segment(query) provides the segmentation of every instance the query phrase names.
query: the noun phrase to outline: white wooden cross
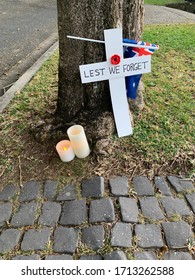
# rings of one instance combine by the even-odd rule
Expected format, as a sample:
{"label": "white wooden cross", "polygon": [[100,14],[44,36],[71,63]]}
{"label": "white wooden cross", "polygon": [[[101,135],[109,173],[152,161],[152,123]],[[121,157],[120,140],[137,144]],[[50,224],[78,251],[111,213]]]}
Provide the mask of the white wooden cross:
{"label": "white wooden cross", "polygon": [[[133,131],[131,122],[128,102],[126,94],[126,90],[125,77],[138,74],[147,73],[151,71],[151,56],[144,56],[132,58],[123,58],[123,40],[122,31],[121,27],[116,29],[112,29],[104,30],[105,43],[106,55],[107,61],[98,63],[83,65],[80,66],[80,71],[82,83],[87,83],[101,81],[105,80],[109,80],[109,84],[112,104],[116,127],[119,138],[130,135],[134,132]],[[89,40],[94,42],[97,40]],[[70,38],[72,36],[67,36]],[[100,41],[101,43],[104,41]]]}

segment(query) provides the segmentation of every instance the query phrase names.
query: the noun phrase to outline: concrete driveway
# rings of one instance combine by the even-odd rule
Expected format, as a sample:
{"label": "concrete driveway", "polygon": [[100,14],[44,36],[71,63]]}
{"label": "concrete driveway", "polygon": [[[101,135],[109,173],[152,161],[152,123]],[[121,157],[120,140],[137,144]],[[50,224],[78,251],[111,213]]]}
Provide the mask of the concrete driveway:
{"label": "concrete driveway", "polygon": [[176,9],[170,8],[164,6],[150,5],[145,5],[145,16],[144,23],[145,25],[150,24],[168,24],[187,23],[195,23],[195,14],[190,13]]}

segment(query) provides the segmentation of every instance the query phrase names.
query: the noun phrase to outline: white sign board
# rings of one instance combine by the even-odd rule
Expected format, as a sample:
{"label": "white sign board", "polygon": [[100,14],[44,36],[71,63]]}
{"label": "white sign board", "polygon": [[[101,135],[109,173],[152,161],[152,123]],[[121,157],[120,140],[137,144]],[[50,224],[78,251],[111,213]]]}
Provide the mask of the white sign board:
{"label": "white sign board", "polygon": [[[107,61],[99,63],[84,65],[80,66],[80,71],[82,83],[87,83],[101,81],[105,80],[109,80],[109,84],[112,104],[115,121],[116,126],[118,135],[120,137],[131,135],[133,131],[130,118],[129,107],[127,98],[126,94],[126,90],[125,77],[138,74],[147,73],[151,71],[151,56],[147,56],[132,58],[123,58],[123,43],[122,28],[116,29],[109,29],[104,31],[106,54]],[[117,56],[118,61],[114,64],[112,58]]]}
{"label": "white sign board", "polygon": [[118,65],[112,65],[110,61],[103,62],[92,64],[84,65],[80,66],[80,71],[82,83],[87,83],[100,81],[129,76],[151,72],[151,56],[143,56],[139,57],[123,59],[123,61]]}

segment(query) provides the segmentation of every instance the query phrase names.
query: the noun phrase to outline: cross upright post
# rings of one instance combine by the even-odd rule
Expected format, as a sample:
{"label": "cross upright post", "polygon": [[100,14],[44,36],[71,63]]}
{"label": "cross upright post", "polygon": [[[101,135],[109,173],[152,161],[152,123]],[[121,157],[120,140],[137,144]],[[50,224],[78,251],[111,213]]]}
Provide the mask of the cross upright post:
{"label": "cross upright post", "polygon": [[108,80],[109,82],[110,91],[114,117],[117,131],[119,137],[122,137],[130,135],[133,133],[128,102],[127,98],[126,91],[125,77],[138,74],[147,73],[151,71],[151,57],[147,56],[132,58],[128,58],[124,59],[123,52],[123,40],[122,31],[121,27],[116,29],[112,29],[104,30],[105,43],[106,55],[107,61],[98,63],[83,65],[80,66],[80,71],[82,83],[87,83]]}
{"label": "cross upright post", "polygon": [[[117,132],[119,137],[127,136],[132,134],[133,132],[130,116],[129,107],[127,98],[126,93],[126,87],[125,80],[124,76],[116,79],[109,79],[109,84],[112,104],[115,121]],[[123,59],[123,51],[122,40],[123,42],[122,33],[122,29],[112,29],[110,30],[105,30],[104,33],[105,41],[106,55],[107,61],[109,61],[113,55],[117,54],[121,59],[122,61]]]}

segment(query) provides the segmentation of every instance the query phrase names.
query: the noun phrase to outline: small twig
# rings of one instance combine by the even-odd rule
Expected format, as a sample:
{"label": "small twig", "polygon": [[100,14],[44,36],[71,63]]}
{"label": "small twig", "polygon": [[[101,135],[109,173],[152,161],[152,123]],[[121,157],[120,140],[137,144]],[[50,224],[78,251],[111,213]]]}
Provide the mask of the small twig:
{"label": "small twig", "polygon": [[130,182],[132,179],[133,178],[138,166],[136,164],[134,168],[134,169],[130,178]]}
{"label": "small twig", "polygon": [[7,167],[7,165],[0,174],[0,179],[2,177]]}
{"label": "small twig", "polygon": [[23,187],[22,178],[22,171],[21,164],[21,160],[20,156],[18,156],[19,164],[19,177],[20,183],[20,187]]}
{"label": "small twig", "polygon": [[172,162],[170,166],[170,167],[174,167],[173,166],[177,159],[177,155]]}

